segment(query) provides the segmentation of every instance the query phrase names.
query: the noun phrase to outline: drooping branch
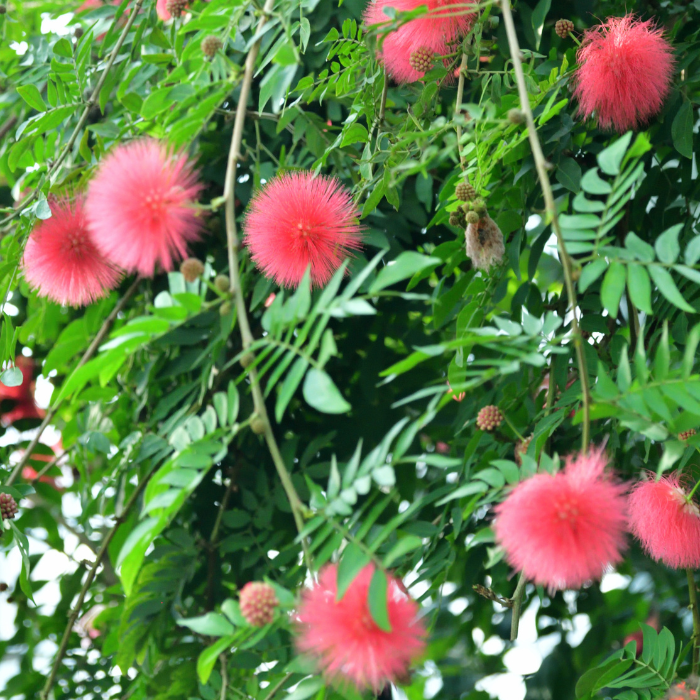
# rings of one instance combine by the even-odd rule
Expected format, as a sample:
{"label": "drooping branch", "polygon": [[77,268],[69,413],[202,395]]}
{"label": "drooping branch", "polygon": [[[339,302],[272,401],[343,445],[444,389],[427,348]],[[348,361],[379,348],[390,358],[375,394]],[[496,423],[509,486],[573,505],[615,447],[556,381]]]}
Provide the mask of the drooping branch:
{"label": "drooping branch", "polygon": [[[113,323],[135,292],[141,281],[138,277],[125,293],[105,320],[98,332],[75,368],[74,372],[86,364],[93,356],[111,328]],[[51,422],[64,401],[60,399],[49,408],[37,432],[7,480],[6,485],[11,485],[15,480],[29,460],[45,429]]]}
{"label": "drooping branch", "polygon": [[67,649],[70,637],[88,591],[93,582],[99,567],[117,531],[128,515],[153,475],[160,465],[156,465],[138,485],[132,494],[121,513],[116,519],[115,523],[105,538],[90,569],[72,610],[48,678],[40,696],[40,700],[47,700],[56,679],[59,668]]}
{"label": "drooping branch", "polygon": [[573,278],[572,262],[567,250],[559,223],[557,208],[547,170],[547,163],[542,150],[529,101],[529,96],[522,66],[521,54],[511,10],[510,0],[501,0],[501,6],[522,109],[525,116],[529,139],[539,180],[543,193],[546,211],[556,236],[559,254],[564,273],[565,283],[571,314],[572,331],[582,391],[583,415],[582,450],[587,451],[590,435],[590,391],[583,337],[577,319],[577,298]]}
{"label": "drooping branch", "polygon": [[[241,85],[232,138],[228,159],[224,190],[226,227],[230,281],[230,291],[235,300],[238,325],[244,350],[248,349],[254,341],[250,326],[239,274],[238,259],[239,242],[237,230],[235,208],[235,191],[238,163],[241,157],[241,147],[246,115],[246,107],[251,88],[255,66],[262,40],[264,26],[270,17],[274,4],[274,0],[266,0],[256,31],[258,38],[250,48],[246,60],[243,79]],[[300,533],[303,529],[303,506],[281,454],[269,420],[262,392],[255,367],[250,365],[248,371],[255,410],[264,428],[264,435],[269,451],[291,507],[296,526]],[[307,567],[311,571],[311,560],[306,541],[302,539],[302,547]]]}

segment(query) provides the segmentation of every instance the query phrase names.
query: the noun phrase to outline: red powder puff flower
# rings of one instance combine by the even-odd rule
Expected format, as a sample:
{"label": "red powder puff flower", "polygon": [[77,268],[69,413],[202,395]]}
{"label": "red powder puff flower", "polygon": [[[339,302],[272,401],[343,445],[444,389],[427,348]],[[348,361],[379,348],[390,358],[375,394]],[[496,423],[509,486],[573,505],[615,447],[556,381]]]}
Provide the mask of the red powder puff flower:
{"label": "red powder puff flower", "polygon": [[379,40],[381,44],[381,58],[389,75],[398,83],[413,82],[422,78],[425,72],[417,70],[411,63],[411,54],[418,50],[427,56],[431,54],[446,55],[455,50],[450,46],[467,33],[473,25],[476,15],[465,8],[465,0],[373,0],[366,9],[364,15],[364,22],[367,27],[389,22],[390,18],[383,12],[388,6],[399,12],[407,12],[415,10],[421,6],[427,6],[427,13],[404,24],[394,31],[382,34],[385,28],[379,28]]}
{"label": "red powder puff flower", "polygon": [[688,499],[678,474],[674,473],[657,481],[654,475],[636,485],[629,496],[629,529],[640,541],[651,557],[674,569],[687,568],[698,568],[700,564],[700,510],[695,502]]}
{"label": "red powder puff flower", "polygon": [[167,8],[167,0],[157,0],[156,5],[156,10],[158,18],[163,21],[168,21],[173,17]]}
{"label": "red powder puff flower", "polygon": [[63,305],[79,306],[88,304],[102,297],[119,282],[120,275],[117,269],[103,257],[93,241],[88,229],[83,197],[71,202],[67,199],[50,202],[52,217],[38,223],[29,237],[24,253],[23,266],[25,278],[31,287],[38,290],[39,294]]}
{"label": "red powder puff flower", "polygon": [[86,205],[87,217],[94,241],[105,257],[129,272],[137,272],[144,276],[154,276],[157,266],[167,271],[172,269],[175,261],[187,257],[187,244],[198,239],[202,223],[195,206],[202,187],[186,155],[174,152],[165,144],[153,139],[146,139],[118,146],[103,160],[89,187]]}
{"label": "red powder puff flower", "polygon": [[606,23],[593,27],[586,32],[577,56],[579,65],[574,78],[575,88],[574,93],[579,101],[579,113],[587,118],[595,113],[600,127],[623,133],[645,123],[659,112],[669,91],[674,63],[673,49],[663,36],[663,30],[655,27],[651,20],[644,22],[637,20],[632,14],[619,18],[609,18]]}
{"label": "red powder puff flower", "polygon": [[294,172],[272,179],[252,199],[244,224],[246,245],[250,248],[253,261],[266,275],[273,278],[280,286],[295,287],[299,285],[308,266],[311,265],[311,280],[315,286],[324,286],[352,250],[361,248],[361,229],[357,221],[359,213],[349,193],[336,179],[322,176],[315,177],[309,172]]}
{"label": "red powder puff flower", "polygon": [[337,566],[331,565],[322,570],[319,583],[304,593],[298,615],[298,631],[297,646],[300,651],[315,658],[327,677],[332,681],[352,684],[359,690],[372,689],[376,694],[388,683],[405,679],[411,664],[423,651],[426,632],[424,625],[417,617],[418,605],[408,597],[402,584],[396,578],[388,577],[387,608],[391,631],[382,631],[372,619],[368,605],[368,591],[375,567],[370,564],[361,571],[340,601],[336,601],[337,585]]}
{"label": "red powder puff flower", "polygon": [[608,566],[620,560],[626,522],[624,486],[615,482],[605,475],[606,458],[601,447],[567,461],[564,470],[556,474],[538,474],[524,481],[515,488],[505,501],[496,508],[497,517],[494,524],[496,539],[506,552],[506,558],[514,568],[524,573],[527,578],[552,590],[579,587],[591,579],[599,578]]}

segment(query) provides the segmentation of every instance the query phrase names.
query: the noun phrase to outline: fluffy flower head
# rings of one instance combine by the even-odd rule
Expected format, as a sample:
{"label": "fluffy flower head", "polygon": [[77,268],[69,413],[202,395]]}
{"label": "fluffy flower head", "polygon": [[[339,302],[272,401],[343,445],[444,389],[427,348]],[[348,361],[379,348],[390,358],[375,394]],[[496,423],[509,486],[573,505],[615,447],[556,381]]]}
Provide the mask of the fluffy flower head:
{"label": "fluffy flower head", "polygon": [[144,276],[153,276],[158,266],[164,270],[172,270],[174,261],[186,257],[188,243],[198,239],[201,223],[194,206],[201,189],[195,172],[184,154],[175,153],[165,144],[153,139],[145,139],[116,147],[103,161],[90,185],[86,204],[87,218],[95,243],[106,258],[130,272],[137,272]]}
{"label": "fluffy flower head", "polygon": [[300,651],[315,658],[327,677],[332,681],[352,684],[359,690],[371,689],[377,693],[389,682],[395,682],[405,678],[412,662],[422,653],[426,631],[421,621],[417,619],[418,605],[407,596],[399,581],[391,576],[388,581],[387,606],[391,631],[382,631],[371,618],[368,603],[368,591],[375,567],[370,564],[363,569],[350,586],[341,600],[337,603],[337,566],[331,565],[322,570],[318,584],[304,594],[298,615],[299,631],[297,646]]}
{"label": "fluffy flower head", "polygon": [[88,304],[106,295],[107,291],[115,287],[120,277],[118,270],[100,253],[89,232],[83,199],[79,198],[72,202],[65,200],[51,201],[50,206],[52,214],[51,218],[39,222],[29,236],[24,253],[23,266],[25,278],[31,287],[38,290],[39,294],[63,305],[80,306]]}
{"label": "fluffy flower head", "polygon": [[557,474],[538,474],[520,483],[496,509],[497,516],[494,526],[497,540],[505,550],[507,559],[514,568],[523,572],[527,578],[552,590],[579,587],[591,579],[599,578],[608,566],[620,560],[626,522],[624,487],[605,475],[606,458],[601,447],[567,461],[565,468]]}
{"label": "fluffy flower head", "polygon": [[610,18],[604,23],[589,29],[585,34],[577,56],[579,67],[576,72],[574,93],[579,102],[579,113],[587,118],[595,113],[600,127],[623,133],[645,123],[659,112],[669,91],[674,63],[672,47],[664,37],[662,29],[656,28],[652,21],[639,21],[632,14],[617,18]]}
{"label": "fluffy flower head", "polygon": [[324,286],[352,250],[361,248],[361,230],[357,220],[359,214],[348,191],[334,178],[321,176],[315,177],[309,172],[295,172],[276,177],[264,186],[252,199],[244,224],[246,245],[250,248],[253,261],[268,276],[273,278],[280,286],[297,287],[304,276],[307,266],[311,265],[311,281],[318,286]]}
{"label": "fluffy flower head", "polygon": [[672,568],[696,568],[700,566],[700,510],[694,501],[688,502],[685,490],[678,475],[674,473],[657,481],[654,475],[650,475],[648,479],[637,484],[629,496],[629,529],[640,541],[645,549],[653,559],[660,561]]}
{"label": "fluffy flower head", "polygon": [[390,76],[398,83],[413,82],[422,78],[424,73],[415,69],[411,64],[411,54],[418,49],[428,55],[436,54],[445,55],[451,52],[450,45],[468,32],[474,23],[475,15],[467,11],[462,0],[372,0],[364,13],[364,22],[367,27],[388,22],[390,18],[383,12],[388,6],[399,12],[407,12],[415,10],[421,6],[427,6],[427,13],[404,24],[394,31],[382,34],[380,29],[379,40],[384,39],[381,45],[381,58]]}

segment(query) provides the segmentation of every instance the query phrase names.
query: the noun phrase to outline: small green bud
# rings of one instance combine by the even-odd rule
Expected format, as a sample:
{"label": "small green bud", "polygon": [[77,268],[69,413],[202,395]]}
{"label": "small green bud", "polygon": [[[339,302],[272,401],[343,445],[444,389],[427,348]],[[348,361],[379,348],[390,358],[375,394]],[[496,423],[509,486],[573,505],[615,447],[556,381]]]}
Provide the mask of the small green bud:
{"label": "small green bud", "polygon": [[219,274],[221,275],[217,275],[214,281],[214,285],[217,290],[221,292],[228,292],[230,288],[230,281],[228,275]]}
{"label": "small green bud", "polygon": [[480,218],[478,213],[474,211],[469,211],[466,216],[466,219],[467,223],[472,224],[476,224],[479,222]]}

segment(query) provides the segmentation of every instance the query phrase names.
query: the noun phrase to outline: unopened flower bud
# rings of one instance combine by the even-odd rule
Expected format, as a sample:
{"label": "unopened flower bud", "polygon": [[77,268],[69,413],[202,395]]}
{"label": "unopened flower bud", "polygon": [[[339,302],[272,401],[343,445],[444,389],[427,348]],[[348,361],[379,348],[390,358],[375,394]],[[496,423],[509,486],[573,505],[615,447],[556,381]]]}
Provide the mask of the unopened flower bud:
{"label": "unopened flower bud", "polygon": [[250,425],[252,432],[259,435],[264,434],[266,427],[266,422],[260,417],[256,415],[251,421]]}
{"label": "unopened flower bud", "polygon": [[475,211],[469,211],[466,215],[466,222],[469,224],[476,224],[478,223],[480,219],[479,214]]}
{"label": "unopened flower bud", "polygon": [[678,436],[678,440],[681,441],[686,441],[692,437],[696,434],[696,430],[691,428],[691,429],[679,433]]}
{"label": "unopened flower bud", "polygon": [[477,415],[476,424],[479,429],[483,431],[492,431],[499,427],[503,420],[503,415],[497,406],[493,405],[489,405],[481,409]]}
{"label": "unopened flower bud", "polygon": [[180,271],[187,282],[191,283],[195,282],[204,271],[204,265],[198,258],[189,258],[181,262]]}
{"label": "unopened flower bud", "polygon": [[239,598],[240,610],[243,617],[250,625],[257,627],[262,627],[272,622],[274,617],[274,610],[279,604],[274,589],[269,584],[261,582],[248,582],[241,590]]}
{"label": "unopened flower bud", "polygon": [[513,108],[508,111],[507,118],[511,123],[516,125],[523,124],[526,120],[525,114],[519,109]]}
{"label": "unopened flower bud", "polygon": [[6,14],[7,10],[6,6],[3,4],[1,5],[0,6],[0,15],[2,15]]}
{"label": "unopened flower bud", "polygon": [[14,498],[10,494],[4,493],[0,493],[0,520],[4,520],[13,519],[18,512],[18,508]]}
{"label": "unopened flower bud", "polygon": [[433,52],[428,49],[422,48],[418,48],[410,54],[409,61],[410,66],[416,71],[420,73],[426,73],[432,68],[434,61]]}
{"label": "unopened flower bud", "polygon": [[574,29],[574,24],[572,21],[565,19],[561,19],[556,22],[555,27],[555,32],[561,39],[566,39],[569,35]]}
{"label": "unopened flower bud", "polygon": [[230,287],[230,281],[227,275],[220,274],[215,277],[214,284],[215,288],[219,291],[224,293],[229,291]]}
{"label": "unopened flower bud", "polygon": [[166,9],[170,14],[173,18],[179,18],[183,14],[187,7],[187,0],[166,0]]}
{"label": "unopened flower bud", "polygon": [[224,317],[228,315],[232,312],[233,308],[231,302],[227,301],[222,304],[221,305],[219,309],[220,316]]}
{"label": "unopened flower bud", "polygon": [[240,363],[242,367],[246,368],[252,364],[255,359],[255,354],[248,352],[244,354],[240,359]]}
{"label": "unopened flower bud", "polygon": [[217,52],[221,49],[223,45],[221,40],[217,36],[211,35],[206,37],[202,41],[201,45],[202,53],[208,58],[213,58]]}
{"label": "unopened flower bud", "polygon": [[466,182],[461,182],[457,184],[455,191],[456,197],[460,200],[466,202],[475,199],[477,193],[474,187],[470,183]]}
{"label": "unopened flower bud", "polygon": [[83,27],[77,26],[74,31],[74,35],[76,39],[80,39],[83,36],[84,32]]}

